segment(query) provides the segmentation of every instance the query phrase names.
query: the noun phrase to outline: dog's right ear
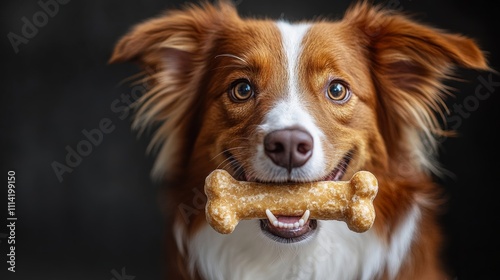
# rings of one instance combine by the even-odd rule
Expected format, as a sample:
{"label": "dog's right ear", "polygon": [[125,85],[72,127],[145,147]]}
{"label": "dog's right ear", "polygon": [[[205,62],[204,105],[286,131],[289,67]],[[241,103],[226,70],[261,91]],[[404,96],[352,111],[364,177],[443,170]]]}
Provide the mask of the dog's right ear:
{"label": "dog's right ear", "polygon": [[191,5],[182,10],[170,11],[157,18],[146,21],[136,26],[118,42],[108,63],[127,62],[136,62],[145,70],[146,77],[141,81],[147,81],[149,89],[137,102],[137,110],[133,120],[133,127],[140,133],[155,125],[155,131],[149,146],[149,151],[157,151],[156,160],[152,172],[153,177],[160,180],[167,176],[179,173],[187,159],[189,143],[186,143],[187,136],[193,116],[197,110],[193,108],[198,92],[198,82],[206,66],[218,30],[229,21],[233,23],[239,19],[238,15],[234,7],[227,1],[221,0],[218,4],[214,5],[206,3],[199,6]]}

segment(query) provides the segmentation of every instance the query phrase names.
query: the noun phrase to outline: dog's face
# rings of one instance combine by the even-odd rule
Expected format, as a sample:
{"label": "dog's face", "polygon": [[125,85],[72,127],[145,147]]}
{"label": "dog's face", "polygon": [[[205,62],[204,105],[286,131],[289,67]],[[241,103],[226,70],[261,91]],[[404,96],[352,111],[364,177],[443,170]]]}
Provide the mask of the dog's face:
{"label": "dog's face", "polygon": [[[201,189],[208,173],[217,168],[227,169],[236,179],[269,183],[341,180],[360,170],[369,170],[381,176],[399,176],[395,171],[401,164],[412,168],[411,176],[423,176],[432,166],[432,155],[428,153],[436,147],[431,134],[442,133],[434,112],[442,113],[443,81],[454,65],[475,68],[487,68],[483,56],[472,40],[457,35],[449,34],[421,25],[405,17],[374,8],[364,3],[351,8],[342,20],[292,23],[240,18],[232,7],[226,4],[191,7],[183,11],[175,11],[139,25],[119,42],[112,57],[111,62],[135,60],[148,70],[152,88],[141,100],[135,123],[139,128],[160,124],[151,144],[162,146],[154,170],[155,176],[170,176],[177,183],[178,199],[190,200],[193,188]],[[261,221],[261,227],[249,227],[251,231],[265,230],[273,240],[286,243],[302,241],[317,226],[316,222],[293,227],[273,228],[265,221]],[[393,213],[398,213],[397,193],[381,187],[376,203],[378,213],[376,224],[384,225]],[[193,234],[205,220],[202,211],[188,227]],[[295,223],[300,217],[278,217],[285,223]]]}
{"label": "dog's face", "polygon": [[154,174],[176,174],[178,166],[185,166],[196,160],[205,161],[213,167],[224,167],[231,170],[236,177],[266,182],[311,181],[327,178],[340,179],[345,171],[352,172],[370,165],[386,168],[407,161],[418,169],[431,166],[419,153],[433,148],[424,146],[421,137],[429,139],[428,146],[433,146],[430,134],[441,132],[434,112],[442,113],[443,83],[454,64],[467,67],[486,68],[484,58],[474,42],[461,36],[444,33],[362,3],[349,10],[343,20],[335,22],[324,21],[293,24],[268,20],[241,19],[232,7],[225,3],[216,7],[208,5],[170,13],[139,25],[119,42],[113,54],[112,62],[131,60],[139,62],[147,71],[154,86],[142,99],[135,123],[140,128],[157,123],[161,125],[152,144],[162,146]]}
{"label": "dog's face", "polygon": [[[293,181],[297,182],[327,180],[339,180],[371,162],[372,158],[384,155],[381,150],[376,151],[370,150],[370,145],[381,147],[381,137],[377,129],[374,92],[370,80],[369,70],[363,59],[355,59],[363,55],[362,48],[352,49],[347,26],[328,24],[305,24],[293,25],[283,22],[270,22],[243,23],[221,33],[208,67],[213,70],[206,76],[204,97],[199,137],[194,150],[206,152],[205,158],[212,161],[212,168],[222,168],[230,171],[236,179],[244,181],[256,181],[270,183]],[[316,229],[316,221],[299,224],[300,217],[283,217],[276,214],[278,221],[284,224],[277,228],[266,220],[261,221],[261,228],[275,240],[286,242],[301,241]]]}
{"label": "dog's face", "polygon": [[208,68],[214,70],[206,76],[206,90],[203,103],[204,107],[198,149],[206,150],[215,167],[229,169],[235,177],[244,180],[267,182],[338,180],[342,178],[346,170],[357,170],[367,162],[374,153],[369,150],[370,142],[380,144],[381,138],[377,128],[374,93],[367,65],[359,57],[364,55],[361,48],[351,49],[347,28],[326,23],[317,25],[304,24],[294,25],[282,22],[256,22],[252,24],[243,24],[221,34]]}

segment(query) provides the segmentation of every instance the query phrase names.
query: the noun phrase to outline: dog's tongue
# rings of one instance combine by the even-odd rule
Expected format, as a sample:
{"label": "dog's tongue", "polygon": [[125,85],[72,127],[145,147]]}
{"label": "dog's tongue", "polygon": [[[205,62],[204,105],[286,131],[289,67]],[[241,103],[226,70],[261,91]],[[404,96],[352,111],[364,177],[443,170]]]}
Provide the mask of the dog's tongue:
{"label": "dog's tongue", "polygon": [[278,223],[279,222],[280,222],[288,224],[295,224],[296,222],[298,223],[301,217],[299,216],[277,216]]}

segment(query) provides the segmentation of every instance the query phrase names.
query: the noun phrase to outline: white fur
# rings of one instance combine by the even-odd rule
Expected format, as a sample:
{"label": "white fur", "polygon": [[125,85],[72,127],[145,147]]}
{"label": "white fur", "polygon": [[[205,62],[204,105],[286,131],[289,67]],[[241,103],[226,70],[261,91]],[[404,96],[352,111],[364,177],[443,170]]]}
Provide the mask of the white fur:
{"label": "white fur", "polygon": [[417,207],[413,207],[407,215],[405,220],[393,234],[389,244],[379,239],[376,233],[371,230],[364,233],[351,232],[343,222],[335,221],[318,221],[318,227],[315,235],[306,240],[291,244],[284,244],[273,241],[262,233],[258,221],[241,221],[233,233],[226,235],[217,233],[208,225],[203,226],[188,244],[190,273],[194,273],[196,268],[205,279],[237,279],[241,280],[250,279],[352,279],[377,279],[379,272],[386,266],[389,277],[393,277],[397,274],[411,243],[420,215]]}
{"label": "white fur", "polygon": [[286,59],[288,83],[283,98],[276,103],[266,116],[263,123],[258,128],[257,133],[263,136],[270,132],[294,126],[299,126],[306,130],[310,133],[313,139],[314,150],[311,157],[305,165],[299,168],[294,168],[290,175],[285,168],[275,165],[265,153],[263,145],[256,145],[256,151],[255,156],[252,160],[252,171],[250,175],[264,181],[285,181],[289,180],[302,181],[307,181],[316,180],[325,176],[325,160],[321,142],[324,135],[315,123],[314,119],[310,114],[304,100],[300,97],[302,93],[298,81],[298,72],[297,65],[302,50],[301,45],[302,41],[310,26],[306,24],[291,24],[284,22],[278,22],[277,25],[282,35],[283,49]]}
{"label": "white fur", "polygon": [[388,257],[387,261],[389,277],[394,278],[399,270],[402,260],[407,253],[412,242],[414,237],[414,234],[417,228],[417,224],[421,217],[421,213],[418,207],[415,204],[410,210],[407,216],[399,226],[396,231],[395,237],[392,241],[388,253]]}

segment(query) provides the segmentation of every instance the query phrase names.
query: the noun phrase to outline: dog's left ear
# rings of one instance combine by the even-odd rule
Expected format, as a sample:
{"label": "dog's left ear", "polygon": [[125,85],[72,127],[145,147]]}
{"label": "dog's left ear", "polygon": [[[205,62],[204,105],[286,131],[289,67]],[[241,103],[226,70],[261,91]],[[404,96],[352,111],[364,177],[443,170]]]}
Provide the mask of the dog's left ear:
{"label": "dog's left ear", "polygon": [[[376,89],[377,98],[380,129],[386,142],[391,147],[388,151],[409,155],[411,147],[401,147],[407,143],[414,143],[413,139],[423,136],[429,140],[429,147],[420,147],[424,149],[430,149],[434,148],[432,135],[444,133],[436,116],[436,112],[444,116],[445,111],[443,99],[447,91],[443,83],[444,79],[451,77],[454,67],[459,67],[489,70],[484,55],[473,40],[460,35],[452,34],[421,24],[407,16],[394,11],[385,10],[369,5],[365,1],[352,7],[346,14],[343,21],[358,35],[357,39],[365,48],[372,71],[371,76]],[[417,144],[423,145],[421,141]]]}

